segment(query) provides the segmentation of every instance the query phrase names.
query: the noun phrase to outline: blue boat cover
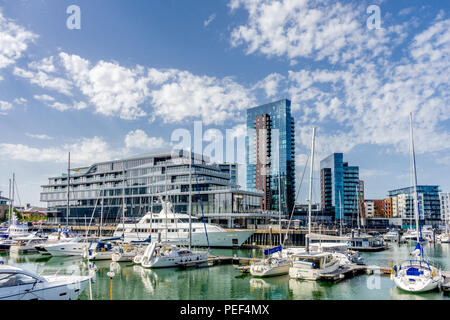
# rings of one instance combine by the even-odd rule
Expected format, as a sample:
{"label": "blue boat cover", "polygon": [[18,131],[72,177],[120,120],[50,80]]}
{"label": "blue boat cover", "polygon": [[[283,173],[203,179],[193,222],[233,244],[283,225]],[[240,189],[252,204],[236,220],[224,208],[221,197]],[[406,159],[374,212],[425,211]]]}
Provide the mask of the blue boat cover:
{"label": "blue boat cover", "polygon": [[268,249],[264,250],[264,255],[274,254],[272,253],[274,253],[282,250],[282,246],[281,245],[270,249]]}

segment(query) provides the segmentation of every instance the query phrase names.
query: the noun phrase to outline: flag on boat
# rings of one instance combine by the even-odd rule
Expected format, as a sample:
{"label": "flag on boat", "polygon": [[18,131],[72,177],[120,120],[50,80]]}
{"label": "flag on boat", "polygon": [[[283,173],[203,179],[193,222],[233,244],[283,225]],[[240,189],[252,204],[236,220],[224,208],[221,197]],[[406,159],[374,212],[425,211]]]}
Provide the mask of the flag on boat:
{"label": "flag on boat", "polygon": [[264,255],[274,254],[272,253],[274,253],[282,250],[282,246],[281,245],[270,249],[268,249],[264,250]]}

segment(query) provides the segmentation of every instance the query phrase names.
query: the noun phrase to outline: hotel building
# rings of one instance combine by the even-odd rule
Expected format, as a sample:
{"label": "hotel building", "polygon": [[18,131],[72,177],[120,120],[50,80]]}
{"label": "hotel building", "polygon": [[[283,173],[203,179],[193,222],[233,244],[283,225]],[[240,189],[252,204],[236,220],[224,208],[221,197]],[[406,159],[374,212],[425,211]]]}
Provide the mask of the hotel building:
{"label": "hotel building", "polygon": [[[178,213],[188,213],[190,188],[192,197],[192,216],[202,217],[202,210],[207,222],[220,224],[226,227],[248,227],[259,224],[264,224],[276,215],[261,213],[262,193],[255,191],[244,191],[235,184],[237,180],[237,164],[213,164],[204,156],[192,153],[191,160],[187,151],[176,150],[172,151],[144,154],[128,158],[92,164],[86,167],[71,169],[69,186],[70,194],[69,224],[89,222],[92,215],[98,224],[102,210],[103,222],[118,223],[122,216],[122,203],[125,203],[125,218],[136,219],[148,212],[159,212],[161,208],[159,197],[166,197],[172,202],[174,211]],[[48,184],[42,185],[41,201],[47,202],[48,212],[56,212],[53,216],[49,213],[49,222],[65,224],[67,211],[67,173],[48,178]]]}

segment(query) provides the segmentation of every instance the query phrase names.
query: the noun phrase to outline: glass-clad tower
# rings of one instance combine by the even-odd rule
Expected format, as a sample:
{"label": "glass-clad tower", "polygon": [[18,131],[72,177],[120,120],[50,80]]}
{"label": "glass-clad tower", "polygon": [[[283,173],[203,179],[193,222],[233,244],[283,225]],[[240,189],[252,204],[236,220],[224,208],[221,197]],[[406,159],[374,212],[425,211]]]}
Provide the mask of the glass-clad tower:
{"label": "glass-clad tower", "polygon": [[[278,211],[280,202],[282,214],[290,214],[294,205],[295,197],[295,135],[294,120],[291,114],[291,104],[290,100],[284,99],[279,101],[274,102],[247,109],[247,128],[246,151],[247,177],[247,188],[251,190],[258,190],[263,191],[263,200],[260,208],[265,211]],[[281,195],[281,201],[278,200]]]}
{"label": "glass-clad tower", "polygon": [[[362,198],[363,190],[361,190],[359,178],[359,166],[349,166],[347,162],[343,162],[343,153],[334,153],[320,161],[321,200],[321,204],[324,214],[331,216],[336,221],[340,221],[341,217],[347,223],[351,223],[355,222],[358,215],[358,193],[361,200]],[[361,211],[361,216],[364,216]]]}

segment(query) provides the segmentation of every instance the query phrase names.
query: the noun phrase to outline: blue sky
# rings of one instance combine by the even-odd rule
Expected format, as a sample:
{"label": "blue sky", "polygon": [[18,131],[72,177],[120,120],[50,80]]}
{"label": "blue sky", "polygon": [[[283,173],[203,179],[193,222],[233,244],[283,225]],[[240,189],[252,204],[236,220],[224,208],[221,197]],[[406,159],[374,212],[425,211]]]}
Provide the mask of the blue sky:
{"label": "blue sky", "polygon": [[[450,191],[450,110],[449,106],[450,34],[449,1],[314,1],[292,0],[153,1],[0,0],[0,188],[6,196],[9,176],[15,171],[21,201],[39,205],[40,186],[51,176],[60,174],[66,167],[67,152],[71,150],[74,166],[89,165],[96,162],[171,147],[171,133],[178,129],[193,130],[193,121],[202,121],[204,132],[232,130],[237,137],[245,134],[245,108],[284,98],[291,99],[296,124],[297,178],[301,175],[310,145],[311,126],[317,126],[316,157],[318,161],[333,152],[344,152],[344,160],[360,167],[360,177],[365,181],[367,198],[384,198],[388,190],[410,185],[408,113],[413,111],[419,184],[440,184],[442,191]],[[81,11],[81,30],[71,30],[66,27],[66,7],[77,4]],[[380,29],[368,28],[366,21],[372,15],[366,11],[371,4],[380,7]],[[319,200],[318,179],[315,179],[314,199]],[[305,184],[299,200],[303,202],[307,195]],[[245,186],[243,170],[239,181]]]}

